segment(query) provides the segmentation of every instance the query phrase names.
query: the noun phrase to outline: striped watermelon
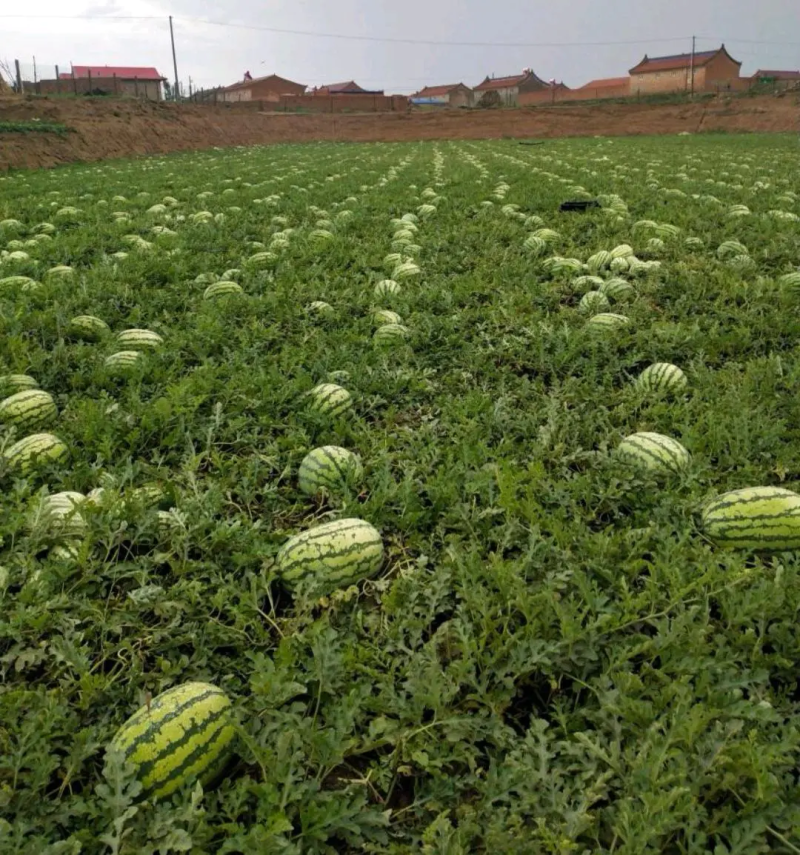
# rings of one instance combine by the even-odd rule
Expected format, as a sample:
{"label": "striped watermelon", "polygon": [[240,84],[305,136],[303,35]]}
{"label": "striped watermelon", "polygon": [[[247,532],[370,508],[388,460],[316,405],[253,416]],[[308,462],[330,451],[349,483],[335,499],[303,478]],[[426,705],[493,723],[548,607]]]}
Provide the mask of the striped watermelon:
{"label": "striped watermelon", "polygon": [[83,494],[76,492],[60,492],[43,497],[31,514],[29,524],[32,531],[40,529],[50,538],[54,540],[79,537],[85,532],[86,523],[79,510],[81,505],[87,500]]}
{"label": "striped watermelon", "polygon": [[629,244],[621,244],[610,251],[611,260],[623,258],[631,258],[634,254],[634,250]]}
{"label": "striped watermelon", "polygon": [[100,318],[89,315],[81,315],[71,319],[68,326],[68,331],[70,335],[76,338],[81,338],[90,341],[96,341],[102,338],[110,332],[108,324]]}
{"label": "striped watermelon", "polygon": [[617,458],[638,468],[654,474],[678,473],[687,468],[690,461],[690,454],[678,441],[666,436],[652,432],[639,432],[626,437],[617,448],[615,453]]}
{"label": "striped watermelon", "polygon": [[588,291],[581,299],[579,305],[580,312],[588,313],[600,313],[610,308],[610,304],[606,295],[599,291]]}
{"label": "striped watermelon", "polygon": [[27,436],[15,443],[5,451],[4,457],[8,466],[24,475],[40,466],[60,462],[68,456],[69,450],[65,443],[54,435],[47,433],[38,433]]}
{"label": "striped watermelon", "polygon": [[121,332],[117,336],[117,342],[121,345],[133,350],[140,350],[156,348],[163,344],[163,338],[155,332],[145,329],[129,329]]}
{"label": "striped watermelon", "polygon": [[601,250],[590,257],[587,261],[587,266],[590,270],[595,272],[609,265],[613,258],[612,253],[606,250]]}
{"label": "striped watermelon", "polygon": [[784,286],[792,289],[796,289],[800,290],[800,270],[786,274],[780,277],[779,282]]}
{"label": "striped watermelon", "polygon": [[211,684],[191,682],[173,688],[162,693],[142,707],[121,726],[108,747],[120,752],[136,769],[145,794],[157,799],[170,795],[183,786],[197,780],[207,784],[218,774],[231,749],[235,733],[231,715],[231,702],[222,690]]}
{"label": "striped watermelon", "polygon": [[688,380],[681,368],[669,363],[656,363],[646,368],[636,380],[636,386],[642,390],[653,391],[668,391],[676,393],[683,391],[688,385]]}
{"label": "striped watermelon", "polygon": [[346,370],[336,370],[330,372],[328,375],[328,379],[333,383],[339,384],[348,382],[351,378],[351,373]]}
{"label": "striped watermelon", "polygon": [[24,374],[13,374],[0,377],[0,396],[6,396],[11,395],[17,392],[38,388],[38,383],[34,378]]}
{"label": "striped watermelon", "polygon": [[390,279],[386,279],[377,283],[374,289],[375,296],[379,298],[386,298],[386,297],[399,294],[401,289],[399,284],[395,281]]}
{"label": "striped watermelon", "polygon": [[306,312],[309,314],[315,315],[319,317],[332,317],[335,313],[333,307],[328,303],[324,301],[314,301],[306,306]]}
{"label": "striped watermelon", "polygon": [[24,391],[18,392],[0,402],[0,420],[16,426],[21,430],[32,430],[47,425],[57,417],[58,411],[55,402],[50,394],[40,389],[31,389]]}
{"label": "striped watermelon", "polygon": [[324,491],[333,492],[355,482],[361,475],[363,470],[359,457],[349,450],[336,446],[323,446],[310,451],[302,461],[298,473],[298,484],[301,492],[312,496]]}
{"label": "striped watermelon", "polygon": [[278,571],[284,583],[291,589],[307,583],[316,595],[327,594],[338,588],[347,587],[375,574],[380,567],[383,559],[383,544],[379,533],[371,524],[359,519],[345,519],[318,526],[296,535],[286,542],[279,552],[276,559]]}
{"label": "striped watermelon", "polygon": [[393,311],[385,309],[377,310],[373,313],[373,321],[378,326],[388,324],[402,324],[402,319],[400,315]]}
{"label": "striped watermelon", "polygon": [[242,288],[237,282],[222,280],[209,285],[205,290],[203,297],[206,301],[225,296],[236,295],[242,295],[244,292]]}
{"label": "striped watermelon", "polygon": [[374,345],[387,347],[404,343],[409,336],[409,332],[408,328],[400,324],[394,323],[388,323],[378,327],[373,336]]}
{"label": "striped watermelon", "polygon": [[628,298],[634,295],[634,289],[632,285],[624,279],[615,277],[604,282],[598,289],[611,300],[618,302]]}
{"label": "striped watermelon", "polygon": [[81,545],[78,541],[68,541],[63,543],[57,544],[50,549],[48,553],[48,557],[54,560],[67,562],[74,561],[79,557]]}
{"label": "striped watermelon", "polygon": [[342,387],[332,383],[325,383],[317,386],[308,393],[312,400],[312,410],[317,413],[333,417],[341,415],[353,406],[352,398],[349,392]]}
{"label": "striped watermelon", "polygon": [[624,315],[613,313],[600,313],[590,318],[587,322],[586,326],[591,330],[600,331],[618,329],[626,326],[630,324],[630,319]]}
{"label": "striped watermelon", "polygon": [[719,546],[774,551],[794,550],[800,548],[800,495],[789,490],[775,487],[751,487],[728,492],[706,504],[702,512],[702,526],[705,533]]}
{"label": "striped watermelon", "polygon": [[138,351],[126,350],[113,353],[105,359],[104,364],[111,374],[118,376],[124,376],[130,373],[140,365],[143,359],[143,354]]}

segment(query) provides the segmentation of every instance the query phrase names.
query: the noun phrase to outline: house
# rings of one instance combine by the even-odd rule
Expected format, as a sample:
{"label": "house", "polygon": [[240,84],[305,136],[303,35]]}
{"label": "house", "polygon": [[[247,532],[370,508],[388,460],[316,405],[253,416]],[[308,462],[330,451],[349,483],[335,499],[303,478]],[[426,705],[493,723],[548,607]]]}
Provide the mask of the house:
{"label": "house", "polygon": [[730,88],[734,80],[738,81],[740,77],[741,62],[732,58],[723,44],[718,50],[649,58],[646,54],[641,62],[628,71],[630,75],[631,95],[691,91],[710,91],[721,88]]}
{"label": "house", "polygon": [[782,70],[763,70],[759,69],[752,77],[754,83],[769,83],[782,82],[790,83],[794,82],[800,84],[800,71]]}
{"label": "house", "polygon": [[383,90],[365,90],[353,80],[343,82],[330,84],[314,89],[313,94],[322,96],[345,95],[384,95]]}
{"label": "house", "polygon": [[[476,99],[485,104],[498,98],[496,102],[505,106],[517,106],[520,102],[519,94],[539,92],[551,89],[555,85],[554,81],[548,82],[541,79],[530,69],[524,69],[521,74],[503,77],[486,77],[483,82],[476,86],[474,90]],[[489,95],[496,92],[496,96]]]}
{"label": "house", "polygon": [[583,94],[586,99],[593,99],[627,97],[630,93],[630,77],[624,77],[602,78],[592,80],[574,91]]}
{"label": "house", "polygon": [[420,106],[444,106],[456,108],[473,106],[473,91],[463,83],[435,86],[427,86],[410,96],[411,103]]}
{"label": "house", "polygon": [[162,84],[167,79],[152,67],[110,66],[106,65],[100,66],[72,65],[72,71],[58,74],[58,81],[80,81],[80,91],[106,94],[125,95],[156,101],[163,100]]}
{"label": "house", "polygon": [[254,78],[246,72],[243,80],[235,84],[223,88],[217,92],[217,100],[225,102],[260,101],[279,101],[281,95],[303,95],[307,89],[306,85],[297,83],[273,74],[262,77]]}

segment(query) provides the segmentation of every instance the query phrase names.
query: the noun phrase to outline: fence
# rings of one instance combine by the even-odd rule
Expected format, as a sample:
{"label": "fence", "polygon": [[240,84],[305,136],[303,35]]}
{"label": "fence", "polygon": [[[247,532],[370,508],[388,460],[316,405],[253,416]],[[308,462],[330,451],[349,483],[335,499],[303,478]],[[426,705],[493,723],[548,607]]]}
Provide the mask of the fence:
{"label": "fence", "polygon": [[251,100],[228,101],[224,89],[194,92],[189,100],[199,104],[225,106],[233,109],[263,112],[368,113],[404,112],[408,110],[408,98],[403,96],[365,95],[278,95],[268,98],[255,98]]}
{"label": "fence", "polygon": [[[669,91],[636,91],[629,82],[615,86],[589,87],[574,89],[558,87],[541,91],[520,93],[518,97],[518,106],[541,106],[586,101],[623,99],[641,101],[656,101],[684,97],[690,94],[688,88]],[[754,78],[739,78],[722,82],[716,81],[703,86],[696,86],[694,94],[707,96],[734,93],[773,94],[797,89],[800,85],[800,81],[776,79],[772,80],[762,80]]]}
{"label": "fence", "polygon": [[11,82],[14,90],[25,94],[65,96],[107,96],[123,98],[136,98],[154,101],[164,100],[165,93],[162,81],[135,76],[127,77],[93,75],[90,70],[86,76],[78,76],[73,72],[71,64],[46,66],[16,61],[9,70],[12,78]]}

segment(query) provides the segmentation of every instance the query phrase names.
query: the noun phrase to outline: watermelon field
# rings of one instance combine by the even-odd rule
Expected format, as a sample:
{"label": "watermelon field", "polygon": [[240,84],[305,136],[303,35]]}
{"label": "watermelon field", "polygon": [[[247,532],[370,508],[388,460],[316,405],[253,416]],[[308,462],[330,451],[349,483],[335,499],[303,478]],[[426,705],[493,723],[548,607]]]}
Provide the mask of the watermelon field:
{"label": "watermelon field", "polygon": [[653,138],[379,144],[314,144],[230,149],[0,175],[0,852],[45,855],[172,853],[439,855],[800,853],[800,153],[796,136],[683,136]]}

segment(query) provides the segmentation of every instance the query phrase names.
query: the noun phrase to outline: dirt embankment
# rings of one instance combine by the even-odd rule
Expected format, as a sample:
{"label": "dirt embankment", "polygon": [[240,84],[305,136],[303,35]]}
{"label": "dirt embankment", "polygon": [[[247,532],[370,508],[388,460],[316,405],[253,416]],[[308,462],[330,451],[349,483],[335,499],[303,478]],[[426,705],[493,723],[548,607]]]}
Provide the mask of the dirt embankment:
{"label": "dirt embankment", "polygon": [[55,166],[66,163],[224,146],[324,140],[351,141],[392,141],[518,137],[553,137],[601,135],[668,134],[703,131],[800,132],[800,97],[794,93],[780,97],[721,98],[701,103],[664,105],[642,104],[604,104],[559,106],[495,111],[337,115],[307,115],[264,113],[221,107],[119,101],[0,98],[0,122],[38,119],[66,124],[74,131],[63,136],[47,133],[0,133],[0,169]]}

